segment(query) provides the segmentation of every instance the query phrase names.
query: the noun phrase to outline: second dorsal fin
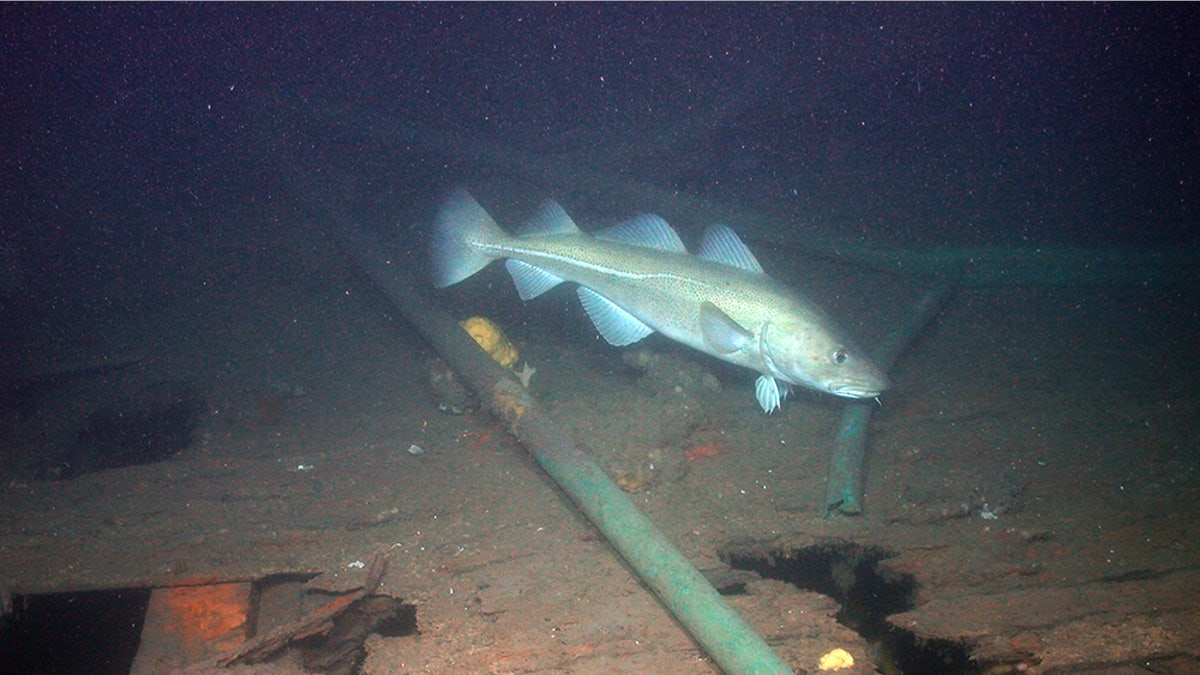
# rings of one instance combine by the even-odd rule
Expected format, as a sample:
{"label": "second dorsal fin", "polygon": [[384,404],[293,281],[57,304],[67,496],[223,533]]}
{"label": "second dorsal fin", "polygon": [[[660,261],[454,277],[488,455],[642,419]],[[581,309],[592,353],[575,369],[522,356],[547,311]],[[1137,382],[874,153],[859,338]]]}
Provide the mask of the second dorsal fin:
{"label": "second dorsal fin", "polygon": [[686,248],[676,231],[662,218],[653,214],[641,214],[628,221],[600,231],[594,235],[597,239],[673,252],[686,253]]}

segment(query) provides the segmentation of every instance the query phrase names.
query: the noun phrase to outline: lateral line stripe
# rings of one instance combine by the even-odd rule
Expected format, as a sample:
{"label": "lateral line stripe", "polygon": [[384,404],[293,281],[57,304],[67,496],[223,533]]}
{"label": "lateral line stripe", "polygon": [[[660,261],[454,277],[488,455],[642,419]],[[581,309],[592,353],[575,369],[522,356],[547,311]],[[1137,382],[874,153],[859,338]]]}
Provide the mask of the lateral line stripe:
{"label": "lateral line stripe", "polygon": [[[502,254],[506,253],[525,256],[537,259],[544,259],[567,264],[587,270],[609,274],[619,278],[633,280],[656,279],[669,279],[704,286],[710,286],[693,278],[667,273],[639,273],[623,272],[606,267],[585,262],[566,256],[501,245],[476,243],[478,247],[493,253]],[[513,257],[513,255],[498,255],[498,257]]]}

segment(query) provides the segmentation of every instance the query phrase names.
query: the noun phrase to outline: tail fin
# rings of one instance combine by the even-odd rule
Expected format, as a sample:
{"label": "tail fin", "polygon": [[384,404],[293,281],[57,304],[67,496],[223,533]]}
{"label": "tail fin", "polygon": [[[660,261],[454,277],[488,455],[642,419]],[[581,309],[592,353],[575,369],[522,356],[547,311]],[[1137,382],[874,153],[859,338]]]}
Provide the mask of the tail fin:
{"label": "tail fin", "polygon": [[431,246],[431,259],[434,282],[437,287],[445,287],[459,282],[473,275],[492,261],[495,257],[481,250],[478,245],[501,241],[509,237],[470,194],[460,188],[448,195],[435,220],[435,229]]}

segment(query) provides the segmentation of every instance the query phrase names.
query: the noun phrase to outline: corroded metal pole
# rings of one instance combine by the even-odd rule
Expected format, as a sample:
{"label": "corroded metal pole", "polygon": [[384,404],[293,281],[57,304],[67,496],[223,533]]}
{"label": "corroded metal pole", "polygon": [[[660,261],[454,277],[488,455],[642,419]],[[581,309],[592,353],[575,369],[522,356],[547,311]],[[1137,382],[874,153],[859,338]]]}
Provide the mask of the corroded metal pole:
{"label": "corroded metal pole", "polygon": [[[874,402],[853,401],[846,404],[836,430],[826,487],[824,507],[826,519],[838,515],[856,515],[862,512],[861,500],[868,423],[875,406]],[[888,335],[876,356],[876,362],[884,372],[890,370],[896,359],[949,298],[955,284],[943,280],[920,297],[907,322]]]}

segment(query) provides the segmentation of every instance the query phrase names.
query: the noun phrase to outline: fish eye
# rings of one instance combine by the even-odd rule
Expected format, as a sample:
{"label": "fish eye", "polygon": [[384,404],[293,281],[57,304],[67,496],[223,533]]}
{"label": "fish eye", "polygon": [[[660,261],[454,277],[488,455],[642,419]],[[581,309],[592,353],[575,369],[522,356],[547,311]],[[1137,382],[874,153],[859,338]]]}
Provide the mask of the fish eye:
{"label": "fish eye", "polygon": [[832,355],[831,359],[833,363],[839,365],[844,363],[850,358],[848,352],[841,349],[837,349]]}

